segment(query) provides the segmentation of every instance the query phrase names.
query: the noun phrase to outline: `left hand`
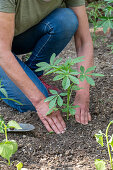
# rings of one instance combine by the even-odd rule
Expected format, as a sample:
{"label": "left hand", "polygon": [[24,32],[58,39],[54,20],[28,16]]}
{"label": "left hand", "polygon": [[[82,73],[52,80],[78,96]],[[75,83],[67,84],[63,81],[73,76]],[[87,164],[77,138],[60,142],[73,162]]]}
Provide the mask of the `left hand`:
{"label": "left hand", "polygon": [[89,104],[90,100],[89,93],[85,93],[85,95],[82,91],[82,93],[77,93],[75,97],[74,105],[78,105],[81,107],[77,108],[76,109],[75,118],[77,122],[78,122],[85,125],[88,124],[89,121],[91,121],[91,116],[89,112]]}

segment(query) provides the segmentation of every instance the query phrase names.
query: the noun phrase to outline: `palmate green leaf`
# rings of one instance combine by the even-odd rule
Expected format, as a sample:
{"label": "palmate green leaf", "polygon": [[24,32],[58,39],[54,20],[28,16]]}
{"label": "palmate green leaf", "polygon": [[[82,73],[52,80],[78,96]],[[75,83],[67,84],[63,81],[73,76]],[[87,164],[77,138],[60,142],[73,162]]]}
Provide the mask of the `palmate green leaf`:
{"label": "palmate green leaf", "polygon": [[84,56],[80,56],[82,57],[78,57],[76,58],[71,60],[71,65],[73,65],[80,62],[85,61],[83,60]]}
{"label": "palmate green leaf", "polygon": [[103,160],[97,159],[95,161],[95,166],[97,170],[105,170],[105,164],[106,164]]}
{"label": "palmate green leaf", "polygon": [[80,78],[80,80],[82,83],[85,79],[86,78],[85,75],[80,75],[79,80]]}
{"label": "palmate green leaf", "polygon": [[5,89],[4,88],[0,88],[0,91],[4,96],[8,98],[8,95]]}
{"label": "palmate green leaf", "polygon": [[86,80],[90,85],[95,86],[95,82],[91,77],[87,76],[86,75]]}
{"label": "palmate green leaf", "polygon": [[16,121],[12,120],[10,121],[9,121],[7,125],[8,127],[9,128],[22,129],[18,123]]}
{"label": "palmate green leaf", "polygon": [[67,96],[67,93],[61,93],[58,95],[63,96]]}
{"label": "palmate green leaf", "polygon": [[53,69],[49,71],[44,74],[44,75],[48,75],[52,73],[56,72],[56,69]]}
{"label": "palmate green leaf", "polygon": [[89,68],[84,72],[86,73],[90,72],[94,70],[95,70],[96,66],[94,66]]}
{"label": "palmate green leaf", "polygon": [[50,93],[55,95],[56,94],[57,96],[58,92],[55,90],[50,89],[50,91],[49,89]]}
{"label": "palmate green leaf", "polygon": [[78,105],[74,105],[76,106],[70,106],[73,108],[79,108],[81,106]]}
{"label": "palmate green leaf", "polygon": [[70,80],[74,83],[77,84],[79,84],[79,79],[73,76],[69,75]]}
{"label": "palmate green leaf", "polygon": [[82,66],[80,66],[80,70],[83,74],[85,72],[85,68]]}
{"label": "palmate green leaf", "polygon": [[35,72],[37,72],[41,71],[46,70],[47,67],[45,66],[43,67],[41,67],[35,70]]}
{"label": "palmate green leaf", "polygon": [[63,79],[62,83],[63,89],[66,90],[70,85],[70,80],[67,76]]}
{"label": "palmate green leaf", "polygon": [[9,161],[11,156],[17,151],[18,147],[17,143],[15,142],[17,141],[12,141],[14,140],[10,141],[7,141],[9,142],[4,141],[0,143],[0,154],[1,156]]}
{"label": "palmate green leaf", "polygon": [[62,58],[58,58],[60,59],[57,59],[54,63],[55,66],[59,64],[62,60]]}
{"label": "palmate green leaf", "polygon": [[63,112],[67,112],[68,109],[67,108],[63,108],[62,111]]}
{"label": "palmate green leaf", "polygon": [[76,111],[75,109],[70,107],[69,110],[70,113],[73,117],[75,115]]}
{"label": "palmate green leaf", "polygon": [[63,105],[63,101],[61,97],[59,95],[57,99],[57,104],[61,107]]}
{"label": "palmate green leaf", "polygon": [[73,71],[71,71],[70,74],[73,75],[79,75],[81,73],[75,70]]}
{"label": "palmate green leaf", "polygon": [[51,66],[47,63],[45,62],[41,62],[35,65],[38,67],[46,67]]}
{"label": "palmate green leaf", "polygon": [[47,117],[49,115],[54,111],[58,111],[58,107],[57,109],[56,106],[52,109],[50,110],[46,113]]}
{"label": "palmate green leaf", "polygon": [[51,108],[55,107],[57,99],[57,97],[54,98],[54,99],[50,101],[49,105],[49,109],[53,109]]}
{"label": "palmate green leaf", "polygon": [[103,134],[100,130],[96,135],[95,133],[96,140],[98,143],[99,144],[103,147],[104,146],[103,141]]}
{"label": "palmate green leaf", "polygon": [[78,85],[73,85],[72,88],[72,90],[77,90],[84,89],[77,86]]}
{"label": "palmate green leaf", "polygon": [[111,146],[113,152],[113,133],[109,141],[109,143]]}
{"label": "palmate green leaf", "polygon": [[23,164],[24,163],[20,162],[16,165],[17,169],[17,170],[21,170],[23,166]]}
{"label": "palmate green leaf", "polygon": [[46,102],[53,100],[56,96],[57,95],[55,95],[53,96],[48,97],[43,101]]}
{"label": "palmate green leaf", "polygon": [[64,78],[64,75],[58,75],[54,77],[53,80],[54,81],[60,80]]}
{"label": "palmate green leaf", "polygon": [[90,73],[92,74],[88,74],[86,75],[98,76],[103,77],[105,75],[98,73]]}
{"label": "palmate green leaf", "polygon": [[50,64],[53,65],[56,55],[57,54],[53,53],[50,59]]}

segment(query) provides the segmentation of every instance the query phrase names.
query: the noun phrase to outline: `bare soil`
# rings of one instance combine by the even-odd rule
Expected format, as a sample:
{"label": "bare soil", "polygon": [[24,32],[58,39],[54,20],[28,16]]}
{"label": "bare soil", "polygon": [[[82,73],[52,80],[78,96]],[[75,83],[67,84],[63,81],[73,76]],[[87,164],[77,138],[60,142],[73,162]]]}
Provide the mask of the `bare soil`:
{"label": "bare soil", "polygon": [[[96,83],[96,87],[91,87],[90,94],[90,100],[91,98],[90,107],[90,111],[92,116],[92,120],[89,124],[85,126],[78,123],[71,117],[68,122],[66,119],[66,115],[64,113],[63,116],[67,125],[67,130],[63,135],[50,134],[48,133],[35,112],[27,112],[22,114],[6,105],[4,102],[0,102],[0,112],[5,118],[6,122],[12,119],[20,123],[28,123],[32,124],[36,127],[32,132],[26,133],[9,133],[9,139],[15,139],[18,143],[19,147],[17,152],[11,159],[11,161],[19,161],[23,162],[25,168],[28,168],[28,170],[39,170],[37,169],[44,170],[95,170],[94,161],[97,158],[104,159],[108,159],[108,155],[107,152],[106,147],[101,148],[97,143],[93,135],[100,130],[105,131],[108,124],[113,118],[113,54],[109,54],[111,50],[106,46],[112,42],[113,42],[113,37],[109,37],[111,38],[100,39],[97,41],[94,52],[94,57],[96,68],[96,72],[103,73],[106,77],[101,77],[95,78]],[[64,62],[68,57],[75,58],[75,49],[73,39],[68,45],[62,52],[59,57],[62,57]],[[17,169],[13,167],[9,167],[4,164],[0,162],[0,170],[12,170]],[[52,75],[45,79],[50,83],[53,84],[52,79],[53,75]],[[5,137],[0,133],[0,142]],[[110,129],[110,134],[113,134],[113,126]],[[109,170],[110,168],[109,164],[105,167]],[[61,88],[60,82],[56,85]]]}

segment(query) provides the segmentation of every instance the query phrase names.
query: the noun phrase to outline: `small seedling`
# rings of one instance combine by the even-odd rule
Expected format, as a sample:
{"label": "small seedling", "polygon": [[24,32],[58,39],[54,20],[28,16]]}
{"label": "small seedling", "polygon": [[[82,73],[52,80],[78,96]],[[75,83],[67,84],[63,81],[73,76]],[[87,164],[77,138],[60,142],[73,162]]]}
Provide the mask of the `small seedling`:
{"label": "small seedling", "polygon": [[[85,69],[82,65],[80,68],[80,70],[79,72],[71,67],[73,66],[73,65],[80,62],[84,61],[83,58],[85,57],[78,57],[74,59],[69,58],[71,59],[66,60],[66,62],[62,64],[58,64],[60,63],[62,59],[61,58],[56,60],[55,59],[56,55],[54,54],[53,54],[50,59],[50,64],[43,62],[37,64],[37,67],[40,67],[35,71],[40,71],[44,70],[45,71],[45,75],[48,75],[52,73],[55,74],[53,81],[57,81],[61,80],[62,82],[62,87],[64,92],[60,93],[60,94],[55,90],[50,90],[52,96],[49,97],[45,99],[45,102],[49,102],[49,112],[46,114],[48,115],[52,113],[54,111],[60,110],[64,112],[67,112],[67,120],[69,119],[69,115],[70,113],[73,117],[74,116],[76,111],[75,109],[79,107],[78,105],[73,105],[73,103],[70,103],[70,99],[73,91],[79,90],[82,89],[78,86],[81,80],[81,82],[85,80],[90,84],[90,85],[95,86],[95,83],[91,76],[104,76],[104,75],[96,73],[90,73],[96,68],[95,66],[91,67],[86,70]],[[65,96],[67,97],[67,101],[65,104],[62,98],[64,97]]]}
{"label": "small seedling", "polygon": [[[95,133],[96,140],[101,146],[102,148],[104,145],[103,139],[105,136],[107,147],[108,152],[110,161],[109,160],[112,170],[113,170],[113,162],[111,152],[113,152],[113,133],[111,136],[109,135],[108,134],[109,129],[111,125],[112,123],[113,125],[113,119],[108,125],[106,129],[106,134],[102,133],[102,131],[99,131],[96,135]],[[105,170],[105,166],[106,162],[102,160],[98,159],[95,160],[95,165],[97,170]]]}
{"label": "small seedling", "polygon": [[8,165],[9,165],[11,164],[10,159],[13,154],[15,154],[16,150],[17,152],[18,146],[18,145],[16,141],[12,140],[8,140],[7,131],[7,129],[11,128],[20,129],[21,129],[21,128],[18,123],[12,120],[10,121],[6,124],[1,115],[0,117],[0,133],[6,134],[5,135],[5,140],[3,140],[0,144],[0,155],[8,161]]}
{"label": "small seedling", "polygon": [[106,33],[108,29],[109,28],[113,29],[113,14],[112,16],[113,11],[113,7],[112,7],[111,3],[113,3],[113,0],[104,0],[105,4],[105,8],[103,9],[104,13],[104,16],[100,16],[99,19],[100,20],[97,24],[97,27],[103,27],[103,32]]}

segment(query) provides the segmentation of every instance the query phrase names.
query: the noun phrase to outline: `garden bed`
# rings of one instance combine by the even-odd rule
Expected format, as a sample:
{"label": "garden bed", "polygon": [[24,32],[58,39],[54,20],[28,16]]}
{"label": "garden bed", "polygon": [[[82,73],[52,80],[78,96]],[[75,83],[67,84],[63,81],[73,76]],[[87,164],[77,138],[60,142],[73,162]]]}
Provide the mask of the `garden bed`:
{"label": "garden bed", "polygon": [[[66,122],[67,127],[67,131],[62,135],[50,134],[48,133],[35,112],[28,112],[20,114],[15,110],[11,108],[2,102],[0,102],[0,112],[4,117],[6,121],[13,119],[20,123],[30,123],[35,126],[35,130],[31,132],[27,133],[10,133],[8,138],[17,140],[19,147],[19,149],[15,155],[10,159],[13,161],[17,160],[23,162],[24,166],[30,170],[37,170],[39,169],[44,170],[48,169],[57,170],[95,170],[94,161],[97,158],[103,159],[108,159],[108,155],[105,147],[101,148],[97,143],[93,135],[100,130],[104,132],[110,120],[113,120],[113,85],[113,54],[109,54],[110,50],[106,45],[113,42],[113,37],[109,38],[102,39],[97,40],[95,47],[94,56],[95,64],[97,67],[95,72],[101,73],[105,75],[105,77],[99,77],[95,78],[96,82],[96,86],[91,88],[90,96],[91,100],[90,105],[90,110],[92,117],[92,121],[87,125],[82,125],[76,122],[72,117],[67,122],[65,113],[62,114]],[[58,57],[63,57],[63,62],[69,57],[75,58],[75,51],[73,39]],[[1,170],[14,170],[14,167],[8,167],[4,164],[0,163]],[[52,79],[52,75],[45,78],[49,83],[53,84]],[[110,133],[113,134],[113,128],[110,128]],[[2,140],[4,136],[0,134],[0,140]],[[58,82],[57,87],[62,88]],[[109,164],[107,168],[109,170]]]}

